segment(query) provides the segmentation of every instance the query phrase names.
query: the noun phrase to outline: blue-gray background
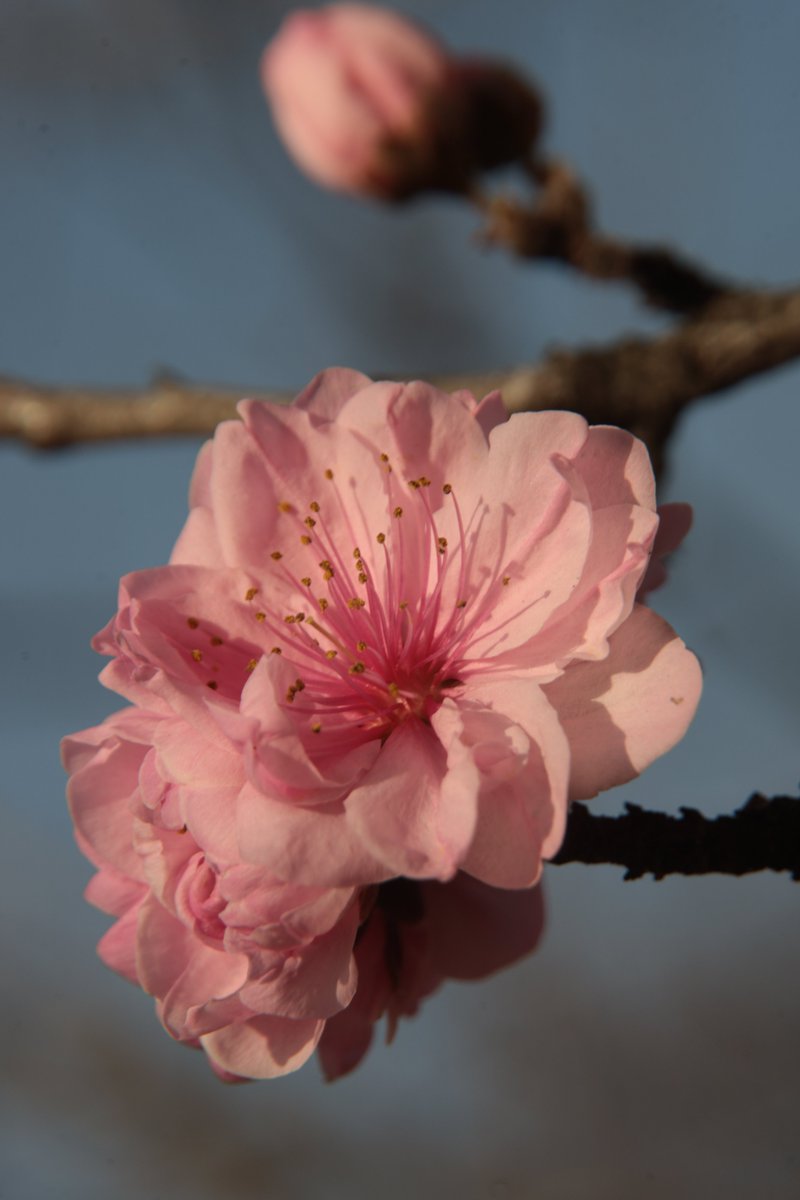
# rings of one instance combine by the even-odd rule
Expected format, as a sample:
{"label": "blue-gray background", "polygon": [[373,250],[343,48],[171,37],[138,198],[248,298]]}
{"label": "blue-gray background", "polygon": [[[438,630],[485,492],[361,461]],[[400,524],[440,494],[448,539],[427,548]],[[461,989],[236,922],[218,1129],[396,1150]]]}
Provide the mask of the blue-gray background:
{"label": "blue-gray background", "polygon": [[[349,1079],[325,1088],[313,1063],[286,1081],[228,1090],[158,1029],[149,1000],[100,966],[92,948],[107,922],[79,899],[89,871],[72,844],[56,747],[62,733],[95,723],[118,704],[97,685],[88,639],[113,611],[119,574],[164,561],[184,517],[186,488],[197,442],[84,448],[46,457],[11,445],[0,450],[3,868],[2,1200],[219,1197],[300,1200],[454,1194],[473,1200],[794,1196],[799,1195],[797,893],[785,877],[625,883],[613,868],[552,868],[547,874],[549,934],[539,954],[490,982],[446,988]],[[0,372],[51,383],[140,384],[159,368],[242,387],[299,386],[324,364],[407,374],[488,368],[535,359],[548,344],[601,341],[625,330],[659,328],[622,289],[596,287],[474,247],[474,216],[446,199],[391,212],[317,192],[282,154],[257,88],[258,52],[290,5],[260,0],[1,0],[0,22]],[[424,18],[457,48],[498,53],[536,74],[551,99],[550,148],[569,157],[591,179],[603,225],[628,236],[671,241],[723,273],[775,285],[800,277],[799,8],[792,0],[423,0],[396,6]],[[707,682],[700,716],[682,745],[635,784],[602,800],[607,812],[631,798],[656,808],[728,811],[754,791],[793,791],[799,776],[797,701],[800,540],[797,513],[800,368],[790,367],[691,411],[674,441],[666,495],[694,503],[697,524],[657,605],[703,658]]]}

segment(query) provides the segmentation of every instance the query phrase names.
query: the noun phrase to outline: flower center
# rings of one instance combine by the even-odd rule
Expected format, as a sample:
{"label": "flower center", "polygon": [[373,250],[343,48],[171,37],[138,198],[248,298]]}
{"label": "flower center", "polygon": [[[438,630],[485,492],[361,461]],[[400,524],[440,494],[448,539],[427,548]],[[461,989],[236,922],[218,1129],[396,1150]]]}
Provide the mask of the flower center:
{"label": "flower center", "polygon": [[273,588],[250,588],[245,597],[261,627],[275,640],[269,651],[291,668],[284,702],[311,736],[335,736],[337,749],[386,735],[410,716],[428,721],[450,689],[459,688],[466,674],[486,668],[500,631],[507,622],[491,622],[493,610],[510,581],[512,568],[503,565],[505,540],[478,559],[476,551],[487,507],[481,500],[465,522],[452,486],[444,483],[442,504],[435,514],[430,501],[431,480],[424,475],[398,484],[387,455],[381,455],[385,525],[370,533],[369,550],[359,544],[344,496],[329,468],[319,489],[325,503],[311,499],[304,514],[286,500],[277,505],[286,531],[282,546],[272,552],[275,592],[299,603],[295,611],[279,612],[265,601]]}

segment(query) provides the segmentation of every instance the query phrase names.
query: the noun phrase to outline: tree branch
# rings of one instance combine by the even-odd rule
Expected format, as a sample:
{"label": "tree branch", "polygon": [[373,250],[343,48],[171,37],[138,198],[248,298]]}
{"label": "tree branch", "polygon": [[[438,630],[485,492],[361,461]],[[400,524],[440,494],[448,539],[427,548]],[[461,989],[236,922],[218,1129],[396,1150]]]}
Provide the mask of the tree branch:
{"label": "tree branch", "polygon": [[[434,380],[447,391],[466,386],[478,396],[499,387],[511,411],[561,409],[579,412],[593,423],[615,423],[644,438],[658,466],[674,424],[685,407],[696,399],[717,393],[800,356],[800,290],[774,293],[753,290],[722,295],[693,318],[665,335],[651,338],[628,338],[606,347],[551,352],[539,365],[480,375],[451,375]],[[244,394],[286,403],[292,397],[288,392],[218,389],[164,377],[143,389],[48,388],[0,377],[0,438],[16,438],[43,449],[118,438],[210,435],[218,422],[235,416],[235,402]]]}
{"label": "tree branch", "polygon": [[[236,416],[235,405],[246,391],[187,384],[170,376],[162,376],[144,389],[86,389],[79,387],[42,387],[22,381],[0,377],[0,438],[16,438],[41,449],[58,448],[79,443],[123,439],[210,434],[219,422]],[[288,401],[289,397],[279,394],[267,398]]]}
{"label": "tree branch", "polygon": [[680,818],[646,810],[628,803],[624,814],[615,818],[594,814],[582,803],[571,807],[564,843],[552,862],[559,865],[570,863],[621,865],[626,868],[625,880],[634,880],[651,873],[658,880],[670,874],[693,875],[719,873],[738,876],[761,870],[791,872],[792,880],[800,881],[800,799],[784,796],[768,798],[755,793],[744,806],[731,814],[709,819],[693,808],[682,807]]}
{"label": "tree branch", "polygon": [[637,288],[647,305],[680,315],[697,313],[721,296],[733,294],[736,289],[665,247],[632,244],[594,230],[592,204],[588,189],[570,167],[562,161],[531,158],[524,165],[537,190],[531,202],[525,202],[514,196],[501,194],[490,196],[475,191],[470,197],[487,218],[480,237],[485,243],[501,245],[520,258],[557,261],[594,280],[627,282]]}

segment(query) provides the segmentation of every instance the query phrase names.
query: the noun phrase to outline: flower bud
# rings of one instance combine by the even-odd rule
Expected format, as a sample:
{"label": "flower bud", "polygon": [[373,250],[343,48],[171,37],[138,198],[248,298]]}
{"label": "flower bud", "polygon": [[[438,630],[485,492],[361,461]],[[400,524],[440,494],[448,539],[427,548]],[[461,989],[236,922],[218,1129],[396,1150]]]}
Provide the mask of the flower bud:
{"label": "flower bud", "polygon": [[396,13],[366,5],[345,3],[290,15],[264,53],[261,64],[262,83],[282,139],[300,167],[317,182],[336,190],[388,200],[403,200],[422,190],[467,191],[477,172],[522,157],[539,131],[542,108],[536,92],[511,72],[492,63],[454,60],[430,34]]}

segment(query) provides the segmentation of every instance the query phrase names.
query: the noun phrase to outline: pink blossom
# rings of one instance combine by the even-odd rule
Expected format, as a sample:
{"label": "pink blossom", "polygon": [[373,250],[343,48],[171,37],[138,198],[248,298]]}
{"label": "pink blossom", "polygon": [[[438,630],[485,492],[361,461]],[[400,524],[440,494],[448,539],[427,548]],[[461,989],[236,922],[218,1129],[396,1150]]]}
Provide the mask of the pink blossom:
{"label": "pink blossom", "polygon": [[317,182],[332,189],[389,200],[402,200],[425,188],[462,192],[469,188],[476,173],[522,158],[537,137],[542,121],[542,105],[536,90],[505,67],[489,61],[453,58],[427,31],[394,11],[364,4],[344,3],[313,10],[292,12],[264,52],[261,63],[262,84],[281,136],[298,165]]}
{"label": "pink blossom", "polygon": [[225,787],[230,798],[226,829],[242,860],[296,885],[327,888],[364,886],[399,876],[447,881],[460,869],[495,887],[529,887],[561,842],[569,797],[585,797],[631,778],[681,738],[691,720],[701,688],[698,663],[668,625],[635,599],[657,529],[652,472],[644,446],[628,434],[564,412],[507,416],[497,394],[477,404],[466,392],[447,396],[424,384],[373,383],[355,372],[338,370],[317,377],[291,408],[243,401],[240,422],[224,423],[201,453],[192,486],[190,515],[168,566],[134,573],[121,582],[119,612],[94,644],[115,658],[100,678],[134,704],[163,716],[156,732],[160,770],[181,792],[185,824],[208,820],[208,790]]}
{"label": "pink blossom", "polygon": [[[667,624],[636,599],[658,530],[651,468],[644,447],[628,434],[563,412],[507,416],[497,393],[478,403],[465,391],[449,396],[425,384],[374,383],[354,371],[332,370],[315,378],[290,408],[247,400],[200,453],[191,489],[189,517],[167,566],[128,574],[120,584],[119,611],[94,644],[113,658],[100,678],[134,706],[65,741],[70,803],[80,846],[98,869],[86,895],[117,919],[98,947],[103,960],[155,997],[160,1018],[175,1039],[203,1047],[222,1078],[275,1076],[300,1066],[320,1042],[324,1069],[331,1077],[350,1069],[366,1050],[375,1019],[408,1015],[443,978],[481,976],[532,948],[541,929],[538,892],[500,891],[530,888],[562,840],[568,802],[630,779],[681,738],[691,719],[701,690],[698,663]],[[672,549],[687,524],[679,513],[662,541]],[[419,921],[397,910],[400,895],[416,897]]]}
{"label": "pink blossom", "polygon": [[278,129],[298,164],[315,180],[334,189],[389,196],[403,189],[403,177],[415,172],[414,157],[428,158],[432,150],[425,110],[432,96],[444,86],[447,73],[447,57],[431,36],[398,14],[368,5],[347,3],[310,11],[293,11],[263,55],[261,67],[263,87],[270,101]]}

